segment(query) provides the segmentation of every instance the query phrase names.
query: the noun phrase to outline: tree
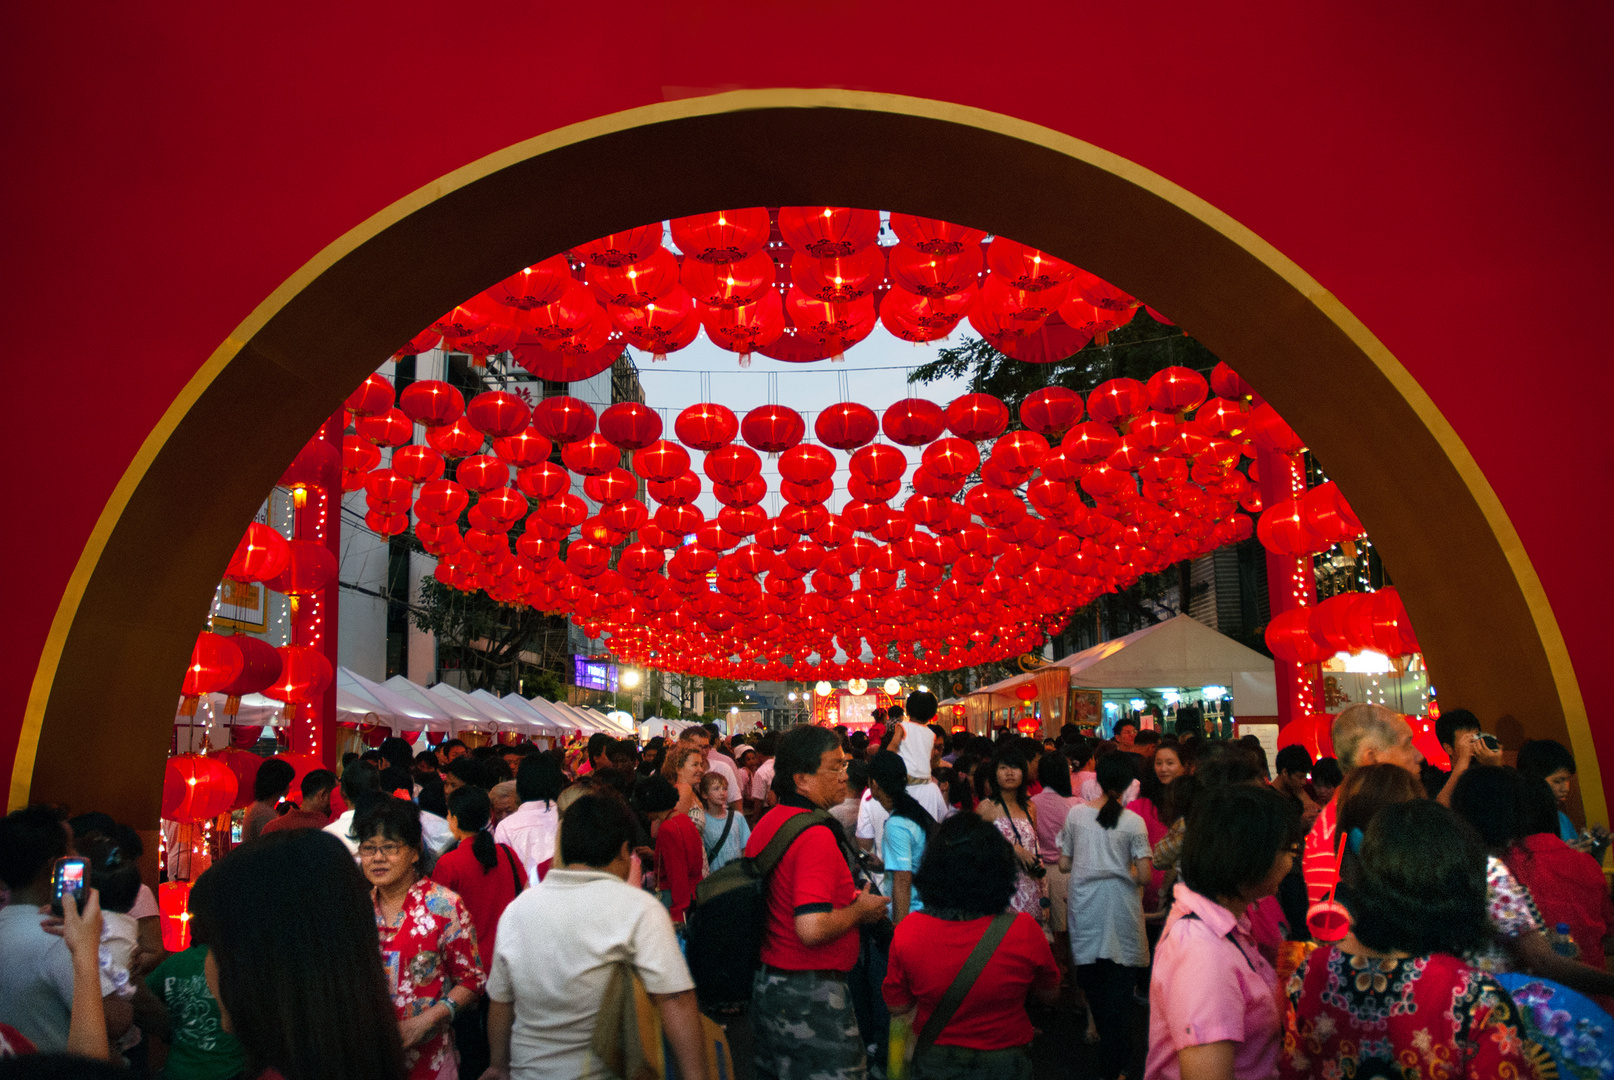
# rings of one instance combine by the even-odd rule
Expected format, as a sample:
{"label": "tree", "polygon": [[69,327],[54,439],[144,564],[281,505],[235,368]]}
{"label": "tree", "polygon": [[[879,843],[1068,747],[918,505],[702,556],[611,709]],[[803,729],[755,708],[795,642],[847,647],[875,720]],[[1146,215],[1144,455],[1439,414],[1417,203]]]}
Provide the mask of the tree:
{"label": "tree", "polygon": [[[482,688],[501,692],[524,691],[528,697],[537,692],[552,699],[559,691],[569,656],[565,619],[524,605],[502,605],[483,591],[461,592],[429,577],[422,581],[419,602],[410,612],[416,627],[437,636],[441,666],[456,667],[467,675],[470,689]],[[537,663],[522,659],[523,652],[536,655]]]}

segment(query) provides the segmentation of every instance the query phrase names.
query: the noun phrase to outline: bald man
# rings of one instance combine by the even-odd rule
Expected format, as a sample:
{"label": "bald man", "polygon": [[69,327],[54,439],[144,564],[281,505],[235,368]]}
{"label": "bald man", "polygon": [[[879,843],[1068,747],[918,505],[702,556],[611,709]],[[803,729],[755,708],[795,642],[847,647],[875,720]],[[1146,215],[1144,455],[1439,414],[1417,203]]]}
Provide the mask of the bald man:
{"label": "bald man", "polygon": [[[1348,706],[1333,720],[1332,737],[1336,756],[1345,774],[1359,767],[1377,764],[1393,764],[1406,770],[1415,778],[1419,778],[1423,756],[1412,743],[1414,733],[1404,717],[1382,706],[1361,703]],[[1320,812],[1305,840],[1303,852],[1303,871],[1310,903],[1315,904],[1323,900],[1338,878],[1339,854],[1336,845],[1337,795]]]}

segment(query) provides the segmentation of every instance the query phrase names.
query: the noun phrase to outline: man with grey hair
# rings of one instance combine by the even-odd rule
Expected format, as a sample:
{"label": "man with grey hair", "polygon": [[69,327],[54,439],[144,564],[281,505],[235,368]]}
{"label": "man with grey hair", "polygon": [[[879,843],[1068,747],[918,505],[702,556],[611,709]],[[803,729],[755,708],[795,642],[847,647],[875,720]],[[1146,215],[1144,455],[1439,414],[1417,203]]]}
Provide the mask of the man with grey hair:
{"label": "man with grey hair", "polygon": [[[1348,706],[1335,717],[1331,732],[1336,757],[1346,775],[1358,767],[1379,764],[1396,764],[1418,779],[1423,756],[1412,743],[1413,731],[1403,716],[1379,705],[1360,703]],[[1339,856],[1336,846],[1337,794],[1321,811],[1305,839],[1302,864],[1309,902],[1315,904],[1323,899],[1338,878]]]}

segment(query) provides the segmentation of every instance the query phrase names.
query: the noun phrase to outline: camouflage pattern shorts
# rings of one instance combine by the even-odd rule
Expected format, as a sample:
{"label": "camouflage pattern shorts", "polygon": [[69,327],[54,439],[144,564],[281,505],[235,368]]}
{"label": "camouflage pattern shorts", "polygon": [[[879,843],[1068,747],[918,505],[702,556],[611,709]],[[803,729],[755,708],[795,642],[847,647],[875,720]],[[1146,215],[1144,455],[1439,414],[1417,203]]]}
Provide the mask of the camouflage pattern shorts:
{"label": "camouflage pattern shorts", "polygon": [[866,1080],[866,1060],[846,982],[808,971],[787,973],[763,968],[756,975],[750,1013],[756,1049],[756,1075],[767,1080]]}

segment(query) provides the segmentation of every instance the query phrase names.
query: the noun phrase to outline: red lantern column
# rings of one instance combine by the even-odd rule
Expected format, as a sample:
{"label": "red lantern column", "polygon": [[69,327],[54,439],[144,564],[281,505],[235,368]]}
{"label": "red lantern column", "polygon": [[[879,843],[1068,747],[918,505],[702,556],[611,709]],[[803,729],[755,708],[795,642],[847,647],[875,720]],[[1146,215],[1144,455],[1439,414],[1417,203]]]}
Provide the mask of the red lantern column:
{"label": "red lantern column", "polygon": [[[341,477],[341,453],[346,417],[340,412],[329,420],[314,438],[331,446],[335,452],[328,456],[331,463],[308,487],[302,504],[295,512],[294,538],[324,544],[340,567]],[[322,591],[299,603],[291,628],[291,643],[316,648],[326,656],[334,673],[338,660],[338,618],[340,581],[337,573]],[[333,675],[317,704],[297,705],[290,733],[290,751],[318,757],[326,768],[334,768],[337,742],[336,707],[336,680]]]}
{"label": "red lantern column", "polygon": [[[1311,555],[1284,555],[1265,550],[1270,618],[1297,608],[1316,606],[1316,579]],[[1322,711],[1321,672],[1318,664],[1305,665],[1274,658],[1278,720],[1280,727],[1299,717]],[[1260,490],[1264,505],[1271,506],[1280,501],[1300,496],[1306,491],[1306,479],[1301,457],[1261,449],[1257,455]]]}

